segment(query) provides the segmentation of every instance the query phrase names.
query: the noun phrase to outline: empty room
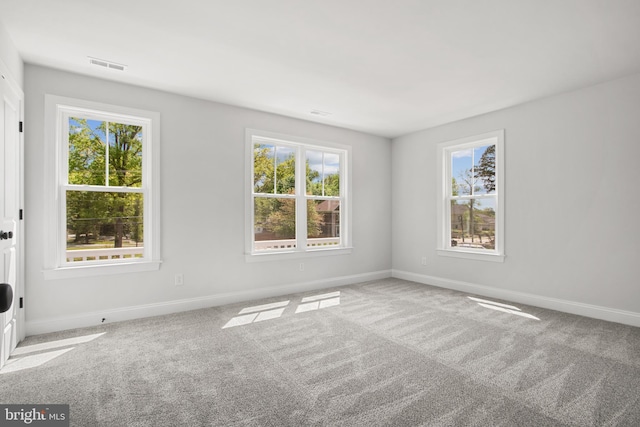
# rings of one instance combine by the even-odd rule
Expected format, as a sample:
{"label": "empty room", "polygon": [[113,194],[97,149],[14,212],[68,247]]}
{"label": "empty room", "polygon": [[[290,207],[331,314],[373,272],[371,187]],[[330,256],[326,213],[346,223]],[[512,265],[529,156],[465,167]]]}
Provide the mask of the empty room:
{"label": "empty room", "polygon": [[638,174],[640,159],[640,1],[632,0],[351,0],[315,2],[286,0],[180,1],[0,0],[0,253],[0,426],[640,426],[640,248]]}

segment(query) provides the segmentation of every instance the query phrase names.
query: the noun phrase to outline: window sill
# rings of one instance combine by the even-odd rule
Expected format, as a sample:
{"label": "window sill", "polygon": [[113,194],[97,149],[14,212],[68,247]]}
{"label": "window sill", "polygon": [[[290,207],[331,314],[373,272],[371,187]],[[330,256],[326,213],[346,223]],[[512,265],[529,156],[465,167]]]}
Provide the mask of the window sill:
{"label": "window sill", "polygon": [[343,255],[352,253],[352,247],[346,247],[348,248],[330,249],[322,249],[310,250],[302,252],[274,252],[251,254],[245,254],[245,262],[283,261],[281,260],[298,259],[309,258],[323,256]]}
{"label": "window sill", "polygon": [[451,249],[438,249],[437,251],[438,255],[443,256],[483,261],[498,262],[504,262],[505,255],[501,254],[493,253],[481,253],[474,251],[469,250]]}
{"label": "window sill", "polygon": [[59,268],[43,270],[45,280],[67,279],[72,278],[97,276],[132,273],[159,270],[162,261],[144,261],[140,262],[117,263],[105,265],[89,265],[62,267]]}

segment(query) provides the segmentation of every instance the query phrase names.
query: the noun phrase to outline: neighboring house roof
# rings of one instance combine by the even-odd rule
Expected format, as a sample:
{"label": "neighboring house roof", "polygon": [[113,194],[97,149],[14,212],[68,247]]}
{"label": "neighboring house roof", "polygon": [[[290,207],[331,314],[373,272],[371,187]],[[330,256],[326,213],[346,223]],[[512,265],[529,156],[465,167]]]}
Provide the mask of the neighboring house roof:
{"label": "neighboring house roof", "polygon": [[316,206],[316,211],[319,212],[330,212],[339,211],[340,207],[340,201],[338,200],[324,200]]}

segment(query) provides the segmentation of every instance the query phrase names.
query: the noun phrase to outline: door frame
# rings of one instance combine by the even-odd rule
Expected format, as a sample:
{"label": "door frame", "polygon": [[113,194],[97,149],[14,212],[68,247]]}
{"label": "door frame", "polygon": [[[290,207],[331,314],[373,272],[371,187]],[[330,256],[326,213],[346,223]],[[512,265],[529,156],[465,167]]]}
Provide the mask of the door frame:
{"label": "door frame", "polygon": [[[18,99],[18,122],[22,124],[21,130],[18,134],[18,147],[17,147],[19,159],[18,168],[18,183],[19,205],[22,216],[17,220],[16,231],[16,254],[17,258],[16,263],[16,282],[13,289],[14,297],[14,304],[17,308],[16,325],[16,342],[18,343],[24,339],[26,335],[26,319],[24,306],[25,296],[25,242],[24,190],[24,133],[25,129],[24,124],[24,93],[21,87],[14,79],[5,63],[0,58],[0,77],[7,82],[10,89]],[[21,298],[24,305],[20,307]]]}

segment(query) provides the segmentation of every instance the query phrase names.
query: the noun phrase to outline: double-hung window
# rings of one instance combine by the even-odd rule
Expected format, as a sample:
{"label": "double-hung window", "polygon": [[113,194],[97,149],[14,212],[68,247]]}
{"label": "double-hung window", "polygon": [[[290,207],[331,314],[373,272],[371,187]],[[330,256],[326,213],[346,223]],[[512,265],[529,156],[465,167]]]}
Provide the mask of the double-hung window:
{"label": "double-hung window", "polygon": [[157,113],[128,109],[66,98],[47,96],[47,120],[50,132],[55,136],[50,154],[50,194],[48,200],[52,213],[49,225],[46,273],[53,278],[88,272],[99,274],[157,269],[159,261],[159,206],[157,182],[158,118]]}
{"label": "double-hung window", "polygon": [[439,188],[438,211],[438,251],[440,255],[496,261],[504,261],[504,130],[484,134],[443,143],[438,145],[438,168]]}
{"label": "double-hung window", "polygon": [[247,224],[247,255],[323,253],[336,253],[349,247],[349,192],[348,177],[349,147],[323,142],[247,129],[248,175]]}

